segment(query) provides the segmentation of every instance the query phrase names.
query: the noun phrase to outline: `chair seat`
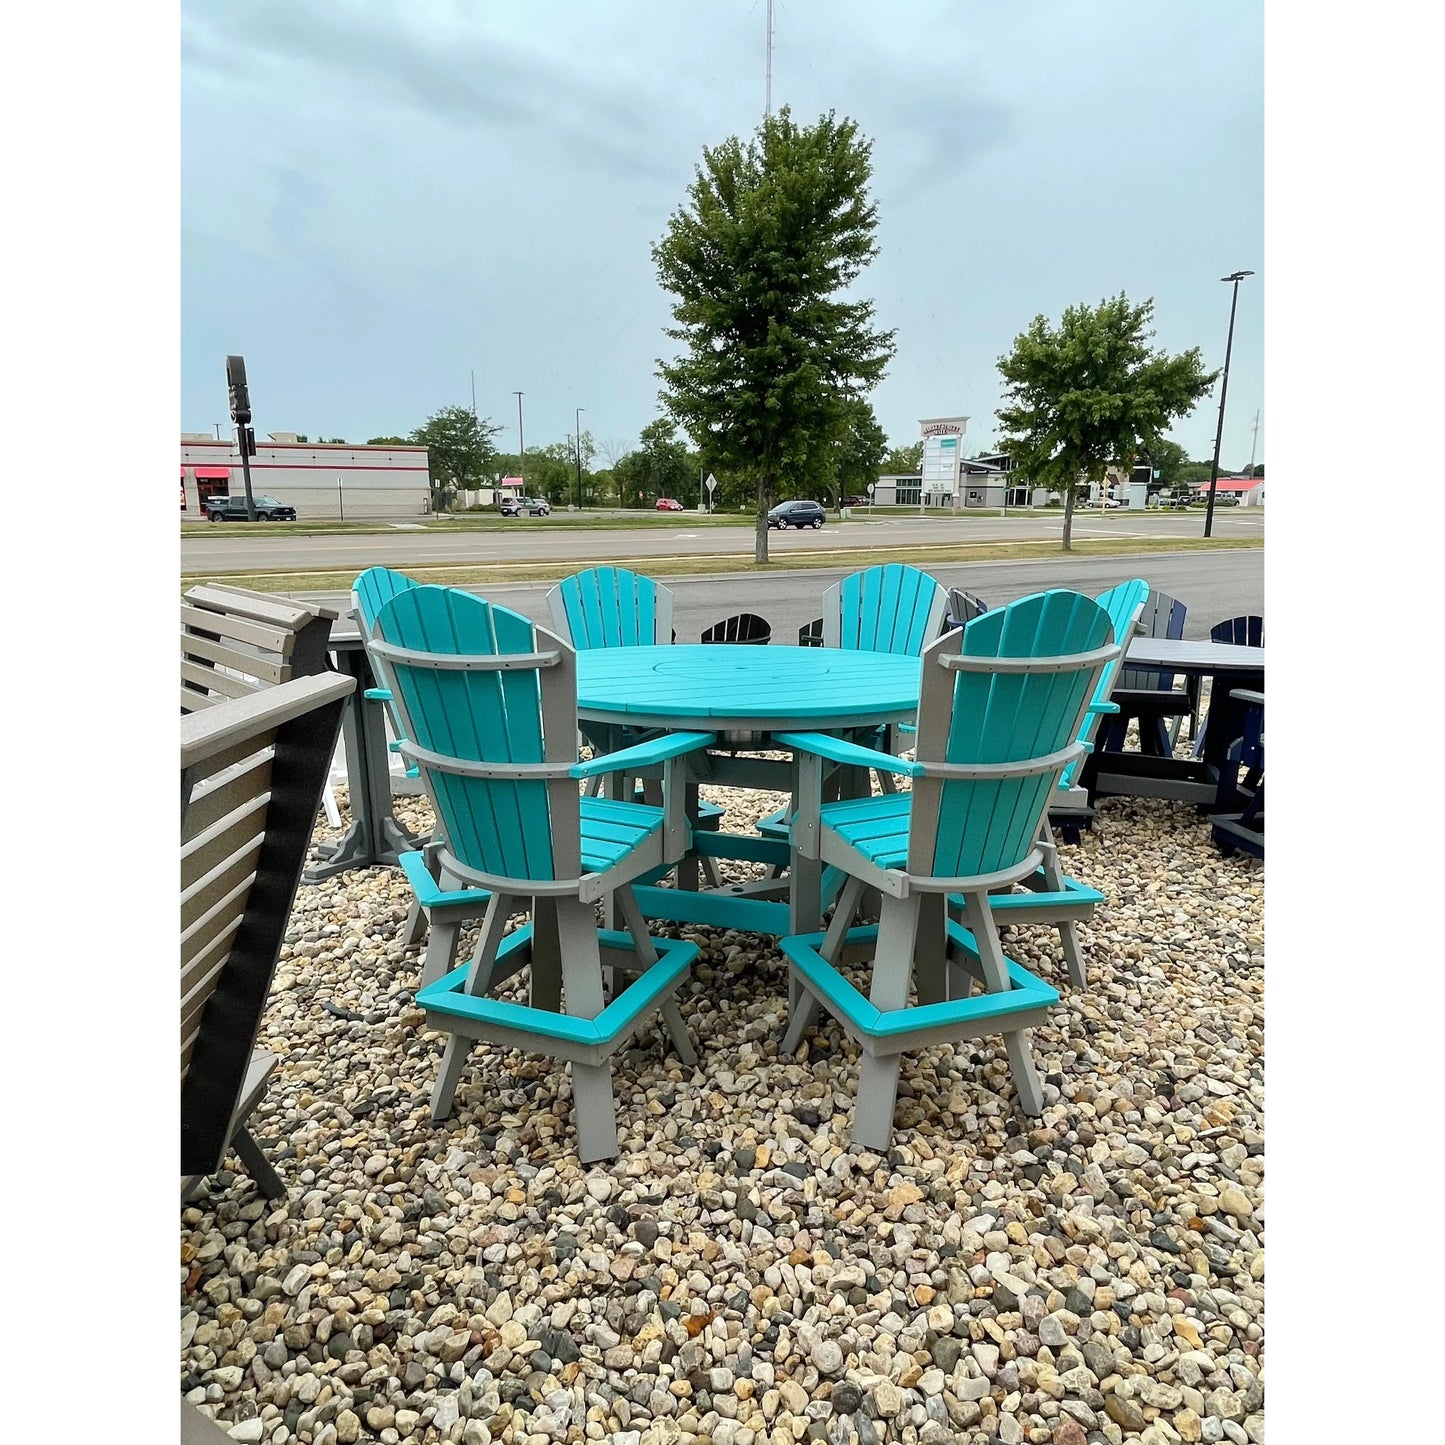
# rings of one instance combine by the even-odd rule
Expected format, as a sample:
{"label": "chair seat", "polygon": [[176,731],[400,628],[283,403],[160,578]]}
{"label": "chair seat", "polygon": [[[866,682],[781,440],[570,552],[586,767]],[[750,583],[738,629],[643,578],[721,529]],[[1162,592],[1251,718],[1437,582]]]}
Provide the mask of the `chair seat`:
{"label": "chair seat", "polygon": [[911,794],[905,791],[862,799],[843,800],[823,805],[820,811],[820,823],[830,829],[872,863],[881,868],[902,868],[906,866],[911,809]]}
{"label": "chair seat", "polygon": [[[588,873],[599,873],[618,864],[662,828],[664,816],[663,808],[643,804],[602,798],[584,797],[580,800],[582,870]],[[442,890],[427,870],[422,854],[414,851],[401,854],[398,860],[420,904],[427,908],[451,906],[484,906],[490,894],[483,889]]]}
{"label": "chair seat", "polygon": [[580,800],[582,868],[586,872],[601,872],[618,864],[654,834],[660,833],[664,819],[664,808],[631,802],[595,797],[584,797]]}

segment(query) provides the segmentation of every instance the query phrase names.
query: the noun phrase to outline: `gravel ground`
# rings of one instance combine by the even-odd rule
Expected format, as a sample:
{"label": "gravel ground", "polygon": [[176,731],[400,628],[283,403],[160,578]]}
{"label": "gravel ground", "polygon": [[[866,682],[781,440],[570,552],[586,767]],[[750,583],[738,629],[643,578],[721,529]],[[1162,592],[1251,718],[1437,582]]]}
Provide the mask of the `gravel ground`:
{"label": "gravel ground", "polygon": [[[477,1046],[451,1121],[434,1128],[426,1110],[443,1043],[413,1003],[419,955],[399,942],[410,896],[398,869],[356,871],[300,890],[259,1042],[283,1058],[252,1127],[290,1187],[286,1201],[266,1202],[243,1171],[221,1173],[181,1215],[181,1389],[238,1440],[273,1442],[615,1442],[619,1445],[989,1441],[1059,1445],[1263,1440],[1263,868],[1249,858],[1221,859],[1193,808],[1110,798],[1063,866],[1110,898],[1081,930],[1091,965],[1088,992],[1070,989],[1054,929],[1029,926],[1004,935],[1009,953],[1059,988],[1063,1000],[1032,1038],[1047,1102],[1038,1122],[1017,1113],[1001,1040],[932,1048],[906,1058],[892,1151],[885,1157],[846,1147],[857,1051],[831,1020],[792,1058],[779,1058],[787,975],[776,947],[752,934],[685,928],[704,950],[680,1005],[702,1055],[694,1072],[642,1035],[614,1061],[622,1154],[612,1166],[576,1163],[566,1071],[548,1060]],[[707,790],[737,829],[779,803],[767,795]],[[419,832],[431,825],[425,800],[399,799],[398,814]]]}

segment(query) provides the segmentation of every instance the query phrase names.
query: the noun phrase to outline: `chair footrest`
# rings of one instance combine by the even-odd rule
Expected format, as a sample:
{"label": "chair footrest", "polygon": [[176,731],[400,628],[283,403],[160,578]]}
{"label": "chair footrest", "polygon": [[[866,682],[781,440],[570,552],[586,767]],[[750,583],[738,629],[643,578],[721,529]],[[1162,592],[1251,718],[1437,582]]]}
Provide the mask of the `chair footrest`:
{"label": "chair footrest", "polygon": [[[1038,870],[1025,881],[1025,891],[990,895],[989,907],[1001,925],[1031,922],[1059,922],[1090,918],[1096,906],[1106,901],[1106,895],[1065,875],[1062,890],[1050,890],[1044,884],[1042,870]],[[960,895],[949,895],[950,906],[964,907],[964,901]]]}
{"label": "chair footrest", "polygon": [[[694,942],[654,938],[659,961],[647,968],[594,1018],[585,1018],[466,992],[467,965],[454,970],[416,994],[416,1002],[426,1011],[428,1027],[583,1062],[598,1062],[610,1056],[634,1032],[640,1021],[684,981],[700,951]],[[636,955],[632,936],[619,931],[598,930],[603,949]]]}
{"label": "chair footrest", "polygon": [[[807,988],[869,1053],[894,1054],[943,1038],[968,1038],[1037,1025],[1060,999],[1057,991],[1015,961],[1007,960],[1011,988],[1007,993],[985,994],[885,1011],[879,1010],[820,955],[823,932],[782,938],[779,946]],[[949,944],[977,960],[977,953],[971,933],[949,919]],[[877,943],[878,929],[876,925],[848,930],[844,948]]]}
{"label": "chair footrest", "polygon": [[790,836],[790,827],[786,807],[782,807],[758,820],[755,826],[756,831],[766,838],[787,841]]}

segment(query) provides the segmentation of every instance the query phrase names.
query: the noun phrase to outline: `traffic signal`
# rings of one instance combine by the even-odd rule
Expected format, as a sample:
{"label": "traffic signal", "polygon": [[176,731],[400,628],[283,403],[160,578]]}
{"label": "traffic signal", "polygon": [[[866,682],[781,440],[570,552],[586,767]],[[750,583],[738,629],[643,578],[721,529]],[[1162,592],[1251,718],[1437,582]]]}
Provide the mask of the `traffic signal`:
{"label": "traffic signal", "polygon": [[232,420],[239,425],[251,422],[251,412],[244,360],[242,356],[228,355],[226,359],[226,376],[229,395],[230,411]]}
{"label": "traffic signal", "polygon": [[254,429],[250,426],[243,426],[242,430],[244,441],[245,455],[254,457],[257,453]]}

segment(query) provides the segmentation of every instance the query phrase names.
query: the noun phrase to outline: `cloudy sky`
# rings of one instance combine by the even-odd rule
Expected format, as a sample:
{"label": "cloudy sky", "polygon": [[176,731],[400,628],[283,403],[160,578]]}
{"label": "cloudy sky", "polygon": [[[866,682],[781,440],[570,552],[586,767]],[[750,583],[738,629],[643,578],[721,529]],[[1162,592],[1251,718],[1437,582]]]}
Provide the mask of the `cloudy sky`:
{"label": "cloudy sky", "polygon": [[[529,446],[570,435],[576,406],[596,439],[629,445],[658,412],[655,359],[667,349],[668,303],[650,257],[706,146],[754,128],[764,108],[766,0],[186,0],[182,8],[182,430],[204,431],[227,419],[223,355],[246,356],[258,429],[358,439],[408,431],[443,404],[470,403],[504,427],[498,445],[515,448],[519,388]],[[1117,293],[1155,301],[1156,344],[1174,352],[1197,344],[1211,367],[1223,363],[1233,269],[1256,271],[1240,290],[1222,460],[1230,468],[1249,462],[1256,411],[1263,458],[1263,7],[1238,0],[1191,6],[1142,1],[776,0],[772,100],[806,122],[830,108],[854,118],[873,143],[880,254],[862,280],[899,352],[872,402],[892,441],[913,441],[919,417],[965,413],[971,451],[991,444],[999,395],[996,361],[1034,316]],[[1197,458],[1212,451],[1218,391],[1172,433]]]}

